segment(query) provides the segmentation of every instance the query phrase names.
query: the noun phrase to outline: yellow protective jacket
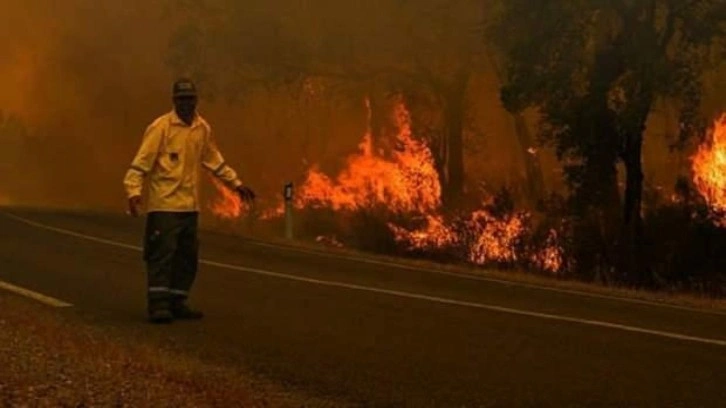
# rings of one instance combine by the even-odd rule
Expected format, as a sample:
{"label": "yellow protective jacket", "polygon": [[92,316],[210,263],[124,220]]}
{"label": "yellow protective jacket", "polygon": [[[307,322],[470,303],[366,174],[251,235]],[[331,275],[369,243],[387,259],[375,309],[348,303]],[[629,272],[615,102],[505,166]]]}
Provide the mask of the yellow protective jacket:
{"label": "yellow protective jacket", "polygon": [[199,169],[203,166],[230,188],[236,188],[242,184],[234,170],[227,165],[214,140],[210,126],[198,113],[190,127],[186,124],[172,111],[155,120],[146,130],[141,145],[126,174],[123,182],[128,197],[141,196],[143,188],[146,187],[145,211],[149,212],[158,211],[183,212],[190,211],[198,212],[200,208],[199,199]]}

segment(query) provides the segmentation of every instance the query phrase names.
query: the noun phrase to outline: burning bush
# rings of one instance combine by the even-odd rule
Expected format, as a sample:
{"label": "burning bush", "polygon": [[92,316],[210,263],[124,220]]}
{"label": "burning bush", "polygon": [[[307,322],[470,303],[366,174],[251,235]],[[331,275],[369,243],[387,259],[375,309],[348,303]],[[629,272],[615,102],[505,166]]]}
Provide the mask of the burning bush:
{"label": "burning bush", "polygon": [[[334,244],[340,247],[341,243],[362,249],[400,255],[404,254],[450,261],[457,260],[484,266],[532,267],[551,272],[558,272],[563,264],[564,254],[558,243],[560,232],[550,228],[543,234],[534,229],[530,213],[515,210],[513,201],[507,188],[495,194],[483,191],[481,204],[472,211],[449,214],[443,211],[441,200],[441,188],[432,153],[426,145],[414,137],[411,131],[411,117],[401,98],[396,98],[391,118],[398,132],[393,136],[395,148],[388,154],[375,147],[369,127],[358,147],[358,151],[347,158],[345,168],[333,179],[314,166],[309,171],[295,198],[294,205],[304,223],[297,228],[306,234],[305,238]],[[217,187],[223,193],[210,207],[212,212],[223,218],[238,218],[244,211],[238,199],[217,183]],[[280,205],[264,214],[262,218],[271,219],[281,216],[284,212]]]}
{"label": "burning bush", "polygon": [[710,208],[708,200],[694,191],[686,181],[680,181],[678,188],[677,199],[652,211],[645,219],[646,243],[646,258],[657,285],[661,288],[672,290],[688,290],[714,296],[723,296],[726,292],[726,256],[723,256],[723,249],[726,245],[726,228],[723,228],[722,217],[714,218],[714,210]]}
{"label": "burning bush", "polygon": [[552,272],[559,271],[563,262],[563,251],[558,245],[559,233],[551,228],[542,238],[530,236],[533,230],[530,213],[515,210],[509,191],[503,188],[498,194],[484,193],[481,205],[469,213],[448,214],[443,211],[439,178],[430,149],[412,135],[410,114],[399,97],[394,105],[392,118],[398,132],[394,135],[396,148],[387,156],[380,149],[376,149],[369,128],[358,147],[358,151],[347,158],[345,167],[334,179],[324,174],[316,167],[311,168],[296,197],[295,206],[304,212],[309,219],[317,220],[321,218],[337,220],[332,231],[321,231],[321,225],[331,226],[330,222],[308,224],[307,231],[319,237],[332,232],[347,244],[360,248],[381,252],[412,255],[444,260],[459,260],[483,266],[535,267]]}
{"label": "burning bush", "polygon": [[[438,209],[441,203],[441,190],[431,151],[422,143],[414,139],[411,130],[411,117],[401,101],[394,108],[394,120],[399,131],[396,137],[396,148],[392,153],[390,159],[384,158],[382,152],[375,150],[370,126],[358,147],[360,151],[348,157],[346,167],[334,180],[324,174],[316,167],[310,169],[296,199],[296,207],[330,208],[334,210],[359,210],[382,205],[389,213],[408,214],[423,214],[430,213]],[[368,108],[370,124],[370,105],[366,103]]]}
{"label": "burning bush", "polygon": [[[328,176],[315,167],[309,169],[294,201],[297,212],[296,230],[305,234],[302,238],[337,246],[344,245],[377,252],[467,263],[488,267],[519,268],[609,284],[630,284],[629,277],[618,273],[619,255],[617,228],[607,223],[601,213],[574,211],[569,200],[553,195],[536,212],[517,210],[508,189],[480,189],[478,205],[456,211],[442,208],[441,188],[432,153],[427,146],[412,135],[410,114],[399,97],[391,114],[398,133],[391,135],[395,148],[388,152],[377,149],[369,129],[364,135],[357,151],[346,158],[344,169],[335,177]],[[725,258],[719,252],[726,244],[726,114],[715,125],[692,159],[693,180],[680,180],[673,196],[665,197],[661,188],[647,189],[645,210],[643,257],[655,284],[665,288],[709,289],[710,293],[724,293]],[[220,218],[235,218],[245,212],[238,198],[224,192],[211,208]],[[263,218],[277,220],[285,213],[280,205],[264,213]]]}
{"label": "burning bush", "polygon": [[723,114],[714,124],[710,130],[704,143],[700,145],[692,158],[693,181],[696,187],[710,208],[712,218],[717,225],[726,227],[726,114]]}
{"label": "burning bush", "polygon": [[691,158],[692,179],[681,178],[677,181],[674,194],[662,205],[650,212],[645,220],[647,263],[651,268],[656,283],[661,287],[674,290],[689,290],[712,296],[723,296],[726,292],[726,256],[722,255],[726,244],[726,113],[716,120]]}

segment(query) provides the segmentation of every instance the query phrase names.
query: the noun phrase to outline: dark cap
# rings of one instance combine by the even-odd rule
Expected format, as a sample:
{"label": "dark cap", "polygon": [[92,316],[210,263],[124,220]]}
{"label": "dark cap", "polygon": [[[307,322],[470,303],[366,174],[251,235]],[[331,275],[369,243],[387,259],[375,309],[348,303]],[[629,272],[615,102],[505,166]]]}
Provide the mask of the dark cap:
{"label": "dark cap", "polygon": [[182,78],[173,83],[173,97],[190,96],[197,96],[196,88],[194,84],[191,80],[186,78]]}

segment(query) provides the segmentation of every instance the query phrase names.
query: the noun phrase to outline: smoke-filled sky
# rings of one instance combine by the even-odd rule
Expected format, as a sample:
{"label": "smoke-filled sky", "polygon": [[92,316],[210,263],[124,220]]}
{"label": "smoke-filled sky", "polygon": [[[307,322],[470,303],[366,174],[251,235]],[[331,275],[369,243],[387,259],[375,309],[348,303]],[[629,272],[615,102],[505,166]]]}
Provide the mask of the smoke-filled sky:
{"label": "smoke-filled sky", "polygon": [[[346,53],[345,43],[355,47],[355,36],[376,31],[378,26],[395,26],[403,4],[414,8],[417,2],[378,1],[375,8],[358,6],[346,20],[333,24],[335,16],[345,12],[344,2],[308,2],[303,9],[299,3],[285,0],[240,2],[226,0],[186,1],[176,0],[3,0],[0,9],[0,131],[0,200],[59,206],[121,208],[125,205],[121,181],[147,124],[171,108],[169,91],[175,73],[166,63],[171,39],[183,17],[217,16],[233,16],[249,6],[249,14],[279,20],[281,26],[311,29],[295,41],[315,38],[323,15],[327,28],[334,27],[340,39],[327,45],[337,53]],[[203,101],[200,108],[214,128],[222,150],[246,181],[268,196],[277,193],[285,180],[302,178],[306,164],[318,162],[333,169],[353,149],[363,134],[366,114],[363,101],[333,99],[302,105],[283,92],[256,88],[234,103]],[[498,102],[498,81],[490,68],[483,67],[471,83],[468,96],[477,149],[468,149],[467,162],[471,177],[505,183],[523,172],[512,121]],[[217,39],[240,47],[259,44],[261,50],[273,49],[276,30],[249,18],[243,22],[248,25]],[[661,153],[651,154],[649,174],[667,182],[673,173],[666,171],[672,159]],[[205,60],[207,76],[228,78],[235,73],[227,59]],[[378,34],[361,55],[374,55],[377,48],[388,61],[392,58],[387,36]],[[416,17],[402,21],[399,35],[427,33],[427,22]],[[545,175],[552,186],[558,179],[551,158],[546,163]],[[663,133],[664,119],[653,119],[653,133]],[[645,146],[656,146],[660,152],[664,144],[656,138]],[[425,41],[411,42],[410,47],[431,45]],[[22,123],[27,131],[19,131],[17,123]],[[422,56],[436,50],[422,50]],[[318,42],[318,49],[327,49]]]}
{"label": "smoke-filled sky", "polygon": [[76,206],[111,204],[119,198],[119,178],[143,127],[159,110],[168,108],[169,75],[161,62],[170,25],[164,19],[160,1],[112,1],[70,0],[59,2],[50,0],[6,1],[2,5],[3,21],[0,25],[0,110],[19,119],[28,129],[28,134],[19,140],[6,132],[2,160],[15,171],[2,175],[2,193],[17,201]]}

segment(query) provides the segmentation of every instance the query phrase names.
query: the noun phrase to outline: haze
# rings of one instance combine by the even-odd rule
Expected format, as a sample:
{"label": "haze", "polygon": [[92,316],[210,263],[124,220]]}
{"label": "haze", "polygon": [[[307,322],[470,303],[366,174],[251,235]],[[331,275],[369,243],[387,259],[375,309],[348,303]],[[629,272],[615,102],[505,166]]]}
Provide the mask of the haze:
{"label": "haze", "polygon": [[[263,200],[275,201],[285,180],[300,181],[310,163],[318,163],[331,172],[340,167],[344,156],[354,150],[365,129],[364,97],[381,91],[359,87],[346,94],[328,93],[310,102],[278,87],[247,85],[248,74],[234,65],[234,58],[220,59],[219,54],[179,54],[179,35],[187,23],[214,27],[215,18],[246,16],[236,31],[219,30],[219,50],[251,47],[260,61],[296,61],[286,53],[293,37],[298,48],[313,50],[323,63],[347,58],[371,65],[405,66],[411,62],[408,56],[397,57],[398,46],[421,47],[420,55],[440,58],[444,67],[457,50],[429,48],[439,43],[421,35],[430,32],[426,6],[412,14],[406,12],[418,9],[409,2],[312,2],[303,4],[292,0],[236,2],[228,1],[114,1],[68,0],[61,3],[49,0],[4,0],[0,39],[0,109],[3,113],[0,188],[0,198],[9,203],[123,210],[124,200],[120,182],[147,123],[170,108],[169,91],[172,80],[182,74],[196,74],[203,91],[213,97],[204,100],[200,109],[213,126],[224,153],[246,181],[260,190]],[[470,102],[465,151],[467,181],[517,185],[524,177],[523,159],[511,116],[502,108],[498,98],[499,84],[490,63],[476,69],[466,93]],[[667,137],[646,138],[646,178],[669,189],[682,158],[666,154]],[[562,181],[551,153],[539,149],[548,188],[559,188]],[[477,18],[485,9],[479,1],[461,1],[449,11],[453,16]],[[708,102],[714,112],[723,107],[724,76],[709,78],[714,90]],[[650,122],[649,132],[664,136],[678,125],[656,112]],[[472,21],[462,20],[462,32]],[[528,121],[533,134],[535,121]]]}

